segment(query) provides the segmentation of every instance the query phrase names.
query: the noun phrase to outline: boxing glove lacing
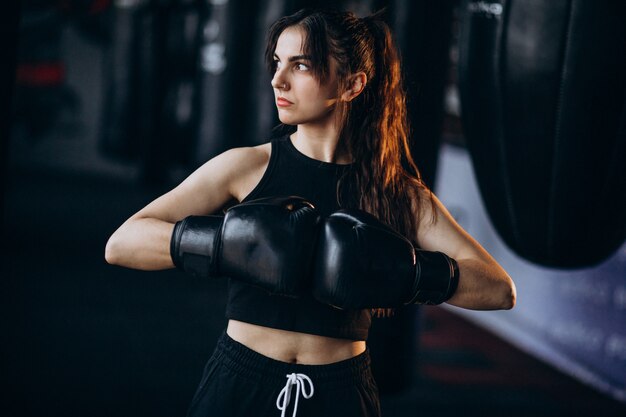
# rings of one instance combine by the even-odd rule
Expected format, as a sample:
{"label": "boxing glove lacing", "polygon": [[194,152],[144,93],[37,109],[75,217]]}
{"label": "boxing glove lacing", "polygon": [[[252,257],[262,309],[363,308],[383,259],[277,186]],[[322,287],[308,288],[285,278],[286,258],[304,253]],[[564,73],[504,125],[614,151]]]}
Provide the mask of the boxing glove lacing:
{"label": "boxing glove lacing", "polygon": [[[280,393],[277,399],[276,404],[277,408],[281,411],[281,417],[285,416],[286,411],[291,399],[291,388],[296,384],[295,402],[292,417],[296,416],[298,405],[298,403],[300,392],[305,399],[309,399],[313,396],[314,388],[312,381],[307,375],[300,373],[292,373],[286,375],[287,381]],[[307,392],[305,381],[311,389]]]}

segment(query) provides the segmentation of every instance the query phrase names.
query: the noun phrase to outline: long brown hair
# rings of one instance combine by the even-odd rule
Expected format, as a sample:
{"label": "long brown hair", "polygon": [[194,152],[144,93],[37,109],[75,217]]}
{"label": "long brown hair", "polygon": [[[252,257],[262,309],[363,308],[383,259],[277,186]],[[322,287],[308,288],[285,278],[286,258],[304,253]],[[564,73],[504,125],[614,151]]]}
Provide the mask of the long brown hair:
{"label": "long brown hair", "polygon": [[403,87],[400,59],[389,28],[379,13],[360,19],[350,12],[306,9],[280,19],[270,28],[266,50],[266,61],[270,70],[274,70],[274,52],[278,38],[286,28],[296,26],[304,31],[303,52],[311,57],[315,76],[322,84],[329,75],[331,56],[337,63],[338,93],[349,88],[349,76],[358,72],[365,72],[368,81],[362,93],[350,102],[340,101],[337,108],[340,125],[340,142],[350,153],[353,163],[338,185],[338,198],[341,205],[348,208],[359,208],[373,214],[415,243],[417,229],[422,213],[423,195],[428,196],[429,203],[434,205],[431,193],[422,181],[419,171],[411,155],[405,93]]}

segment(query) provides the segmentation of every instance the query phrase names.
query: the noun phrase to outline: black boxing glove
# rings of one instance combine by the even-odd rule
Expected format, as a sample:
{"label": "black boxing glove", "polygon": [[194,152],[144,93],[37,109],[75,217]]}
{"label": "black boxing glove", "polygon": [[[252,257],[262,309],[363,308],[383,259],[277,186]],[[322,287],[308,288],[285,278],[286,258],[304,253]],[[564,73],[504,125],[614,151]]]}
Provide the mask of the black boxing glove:
{"label": "black boxing glove", "polygon": [[228,276],[263,288],[275,294],[294,296],[301,295],[308,286],[306,277],[310,269],[315,247],[315,241],[320,215],[311,203],[299,197],[279,197],[255,200],[234,206],[228,210],[222,220],[217,216],[191,216],[176,224],[172,235],[171,254],[175,265],[193,274],[203,276]]}
{"label": "black boxing glove", "polygon": [[459,278],[458,265],[453,259],[440,252],[432,252],[415,249],[410,241],[381,222],[370,214],[357,210],[342,210],[334,213],[325,220],[319,237],[312,281],[314,297],[319,301],[342,309],[391,308],[409,304],[439,304],[449,299],[455,292]]}
{"label": "black boxing glove", "polygon": [[175,224],[170,242],[170,254],[173,262],[176,267],[196,277],[211,277],[218,276],[216,257],[219,253],[217,249],[221,242],[221,232],[224,216],[189,216]]}

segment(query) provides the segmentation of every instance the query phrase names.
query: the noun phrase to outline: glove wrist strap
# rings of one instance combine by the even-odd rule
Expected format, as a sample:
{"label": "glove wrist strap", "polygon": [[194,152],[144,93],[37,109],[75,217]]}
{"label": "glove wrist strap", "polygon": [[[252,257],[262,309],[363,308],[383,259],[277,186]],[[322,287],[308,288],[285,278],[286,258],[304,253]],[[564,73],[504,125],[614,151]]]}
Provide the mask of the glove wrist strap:
{"label": "glove wrist strap", "polygon": [[416,277],[413,292],[414,296],[408,304],[417,304],[438,305],[450,299],[454,294],[458,286],[459,276],[458,262],[441,252],[434,252],[424,251],[415,249],[416,263]]}
{"label": "glove wrist strap", "polygon": [[219,251],[218,245],[223,221],[223,216],[190,216],[175,224],[170,243],[170,255],[175,266],[194,276],[203,277],[215,276],[218,272],[218,267],[215,254]]}

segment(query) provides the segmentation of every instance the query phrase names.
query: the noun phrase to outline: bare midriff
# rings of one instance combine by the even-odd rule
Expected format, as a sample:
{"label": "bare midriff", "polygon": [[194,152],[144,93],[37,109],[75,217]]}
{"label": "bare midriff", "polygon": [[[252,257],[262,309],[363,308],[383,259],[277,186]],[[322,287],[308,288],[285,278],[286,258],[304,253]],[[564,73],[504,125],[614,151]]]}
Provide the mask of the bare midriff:
{"label": "bare midriff", "polygon": [[366,341],[357,341],[320,336],[265,327],[234,320],[229,320],[227,329],[227,333],[231,338],[252,350],[265,356],[282,362],[315,365],[329,364],[351,358],[360,354],[366,350]]}

